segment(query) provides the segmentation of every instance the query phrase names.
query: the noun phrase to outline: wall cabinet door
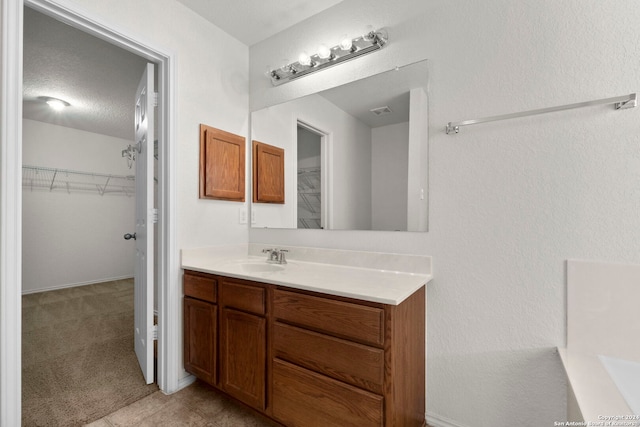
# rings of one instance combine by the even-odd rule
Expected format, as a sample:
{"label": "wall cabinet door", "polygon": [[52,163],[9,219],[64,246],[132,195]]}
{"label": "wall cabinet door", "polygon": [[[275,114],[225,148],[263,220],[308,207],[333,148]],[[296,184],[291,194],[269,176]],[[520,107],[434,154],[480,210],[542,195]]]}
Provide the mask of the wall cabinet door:
{"label": "wall cabinet door", "polygon": [[266,378],[266,322],[265,318],[224,307],[221,312],[221,358],[220,362],[221,378],[221,388],[230,395],[259,410],[265,410]]}
{"label": "wall cabinet door", "polygon": [[205,381],[213,385],[216,383],[217,377],[216,355],[217,329],[217,309],[216,305],[190,298],[184,298],[184,366],[186,371],[191,373]]}
{"label": "wall cabinet door", "polygon": [[241,136],[208,126],[200,125],[200,198],[205,198],[245,202],[245,139]]}
{"label": "wall cabinet door", "polygon": [[274,203],[285,204],[284,186],[284,149],[253,140],[253,203]]}

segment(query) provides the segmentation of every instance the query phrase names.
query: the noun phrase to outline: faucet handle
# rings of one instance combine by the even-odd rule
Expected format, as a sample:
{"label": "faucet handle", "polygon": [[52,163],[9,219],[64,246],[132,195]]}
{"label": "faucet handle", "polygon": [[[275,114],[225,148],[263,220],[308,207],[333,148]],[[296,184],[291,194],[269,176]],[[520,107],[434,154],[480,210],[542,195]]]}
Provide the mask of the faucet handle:
{"label": "faucet handle", "polygon": [[278,263],[281,264],[287,264],[285,253],[289,252],[288,250],[284,249],[279,249],[278,254]]}
{"label": "faucet handle", "polygon": [[263,250],[262,248],[262,253],[270,253],[274,251],[273,249],[269,248],[264,248]]}

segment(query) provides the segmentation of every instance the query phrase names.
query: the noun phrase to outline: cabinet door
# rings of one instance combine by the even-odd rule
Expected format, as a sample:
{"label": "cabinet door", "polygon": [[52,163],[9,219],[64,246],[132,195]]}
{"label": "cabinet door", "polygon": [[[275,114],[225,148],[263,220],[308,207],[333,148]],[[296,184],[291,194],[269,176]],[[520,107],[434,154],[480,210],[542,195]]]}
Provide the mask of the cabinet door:
{"label": "cabinet door", "polygon": [[216,353],[217,309],[216,305],[197,300],[190,298],[184,298],[184,366],[186,371],[211,384],[215,384],[217,379],[216,372]]}
{"label": "cabinet door", "polygon": [[284,186],[284,149],[253,140],[253,202],[258,203],[276,203],[285,204]]}
{"label": "cabinet door", "polygon": [[221,358],[220,362],[221,374],[221,388],[230,395],[259,410],[265,410],[266,376],[266,322],[265,318],[223,307],[221,319]]}
{"label": "cabinet door", "polygon": [[245,198],[245,139],[241,136],[208,126],[200,125],[200,198],[218,199],[244,202]]}

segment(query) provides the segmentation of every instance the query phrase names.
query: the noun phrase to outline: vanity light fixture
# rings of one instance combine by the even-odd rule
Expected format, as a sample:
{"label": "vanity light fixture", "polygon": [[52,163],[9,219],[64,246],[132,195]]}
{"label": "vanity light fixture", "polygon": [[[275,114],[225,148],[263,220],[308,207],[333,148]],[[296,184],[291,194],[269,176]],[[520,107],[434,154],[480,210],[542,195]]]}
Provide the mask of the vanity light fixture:
{"label": "vanity light fixture", "polygon": [[63,100],[56,98],[45,96],[41,96],[37,98],[48,104],[53,110],[58,111],[62,111],[62,110],[70,105],[69,103]]}
{"label": "vanity light fixture", "polygon": [[339,44],[330,48],[325,45],[321,45],[318,49],[318,53],[310,56],[305,51],[300,55],[297,62],[288,64],[268,72],[273,85],[277,86],[328,67],[374,52],[384,47],[388,42],[388,35],[386,30],[383,28],[376,31],[371,30],[362,36],[353,39],[343,36]]}

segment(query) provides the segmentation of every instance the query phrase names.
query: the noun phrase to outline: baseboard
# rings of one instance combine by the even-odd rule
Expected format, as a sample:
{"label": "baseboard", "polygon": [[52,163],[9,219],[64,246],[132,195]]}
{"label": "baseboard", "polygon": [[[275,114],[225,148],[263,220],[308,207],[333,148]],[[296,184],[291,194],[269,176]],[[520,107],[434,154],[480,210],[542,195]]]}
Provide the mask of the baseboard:
{"label": "baseboard", "polygon": [[59,285],[51,287],[44,288],[38,289],[22,290],[22,295],[24,295],[43,292],[63,289],[82,286],[112,281],[130,279],[134,277],[129,275],[119,277],[107,278],[90,281]]}
{"label": "baseboard", "polygon": [[177,388],[172,394],[181,390],[182,389],[187,387],[195,382],[197,378],[193,375],[190,374],[185,377],[178,380],[178,384]]}
{"label": "baseboard", "polygon": [[442,416],[431,413],[426,413],[426,420],[429,427],[468,427],[461,424],[459,424],[452,420]]}

